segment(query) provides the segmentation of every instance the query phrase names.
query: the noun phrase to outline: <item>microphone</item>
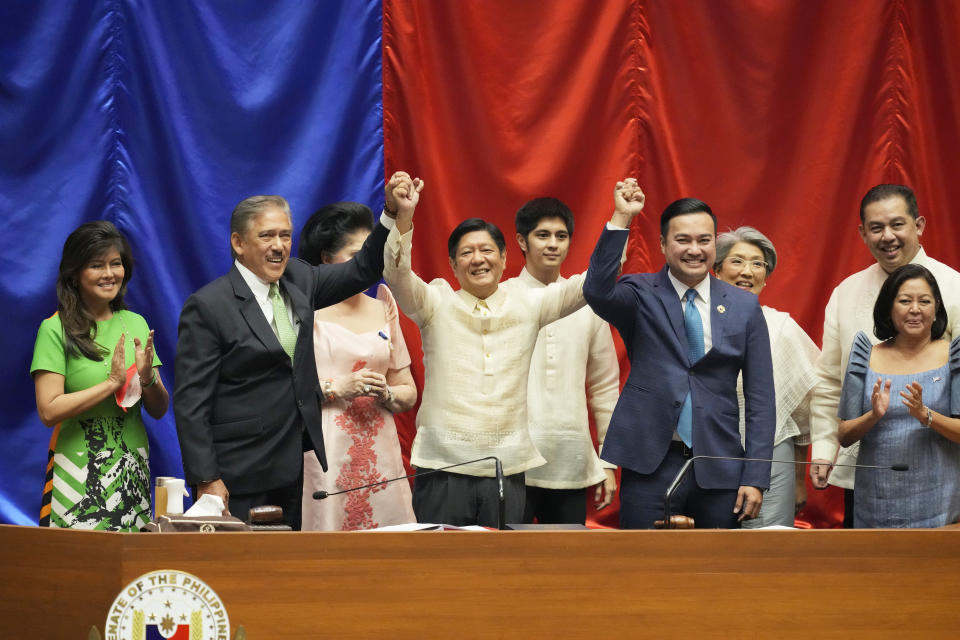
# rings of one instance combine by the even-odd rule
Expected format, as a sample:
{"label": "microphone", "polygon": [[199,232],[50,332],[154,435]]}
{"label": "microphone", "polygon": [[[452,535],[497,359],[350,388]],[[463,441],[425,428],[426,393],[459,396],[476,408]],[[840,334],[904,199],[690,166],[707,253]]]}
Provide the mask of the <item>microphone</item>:
{"label": "microphone", "polygon": [[[802,465],[824,464],[810,461],[796,461],[738,457],[695,455],[686,461],[665,493],[664,500],[664,528],[675,528],[675,523],[670,516],[670,508],[672,497],[685,477],[689,469],[696,460],[721,460],[745,462],[760,462]],[[834,464],[831,466],[898,471],[909,471],[909,466],[904,463],[897,463],[889,466],[877,465],[849,464]]]}
{"label": "microphone", "polygon": [[426,471],[380,481],[364,485],[333,492],[322,490],[317,491],[312,494],[313,500],[322,500],[331,496],[348,493],[401,480],[426,476],[440,471],[488,460],[493,460],[495,464],[495,476],[497,481],[498,497],[498,519],[497,526],[498,530],[504,530],[506,525],[505,502],[505,496],[502,464],[499,458],[495,456],[488,456]]}

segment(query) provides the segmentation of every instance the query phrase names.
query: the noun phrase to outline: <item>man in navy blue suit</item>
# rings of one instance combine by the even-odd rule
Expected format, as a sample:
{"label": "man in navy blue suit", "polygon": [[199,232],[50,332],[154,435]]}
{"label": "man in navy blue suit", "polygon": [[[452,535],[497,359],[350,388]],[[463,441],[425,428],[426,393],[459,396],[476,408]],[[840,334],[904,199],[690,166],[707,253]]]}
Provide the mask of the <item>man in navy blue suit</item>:
{"label": "man in navy blue suit", "polygon": [[[664,493],[687,458],[696,455],[761,458],[771,457],[775,427],[775,403],[768,331],[756,296],[709,275],[715,256],[716,219],[707,203],[689,197],[670,203],[661,216],[661,248],[667,263],[659,272],[626,275],[617,280],[620,259],[632,219],[643,210],[645,196],[633,178],[616,183],[614,212],[593,253],[584,286],[584,297],[599,316],[618,328],[627,349],[632,368],[612,417],[601,458],[621,467],[621,528],[649,528],[662,516]],[[693,517],[698,527],[735,528],[742,519],[756,517],[762,502],[762,490],[769,487],[770,463],[758,462],[700,460],[680,487],[672,503],[673,512]],[[745,403],[745,443],[741,445],[736,381],[742,372]]]}

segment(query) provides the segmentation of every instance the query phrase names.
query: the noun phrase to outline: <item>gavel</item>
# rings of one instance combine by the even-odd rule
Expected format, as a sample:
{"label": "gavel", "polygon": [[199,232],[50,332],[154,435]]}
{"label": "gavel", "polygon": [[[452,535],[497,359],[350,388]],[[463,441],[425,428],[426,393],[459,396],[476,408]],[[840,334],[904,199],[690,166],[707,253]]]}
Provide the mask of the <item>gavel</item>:
{"label": "gavel", "polygon": [[275,505],[264,505],[250,508],[248,513],[250,529],[256,531],[281,531],[290,530],[290,527],[284,523],[283,516],[283,509]]}
{"label": "gavel", "polygon": [[655,521],[654,526],[655,529],[691,529],[695,528],[695,522],[693,518],[683,515],[671,515],[667,525],[664,520],[659,520]]}

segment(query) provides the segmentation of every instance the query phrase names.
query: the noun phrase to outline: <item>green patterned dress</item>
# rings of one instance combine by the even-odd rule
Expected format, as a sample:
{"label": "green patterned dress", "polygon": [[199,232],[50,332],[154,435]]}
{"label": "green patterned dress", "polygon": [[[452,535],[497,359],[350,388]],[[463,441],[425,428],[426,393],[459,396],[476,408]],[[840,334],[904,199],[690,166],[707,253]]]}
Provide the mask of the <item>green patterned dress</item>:
{"label": "green patterned dress", "polygon": [[[56,426],[51,437],[40,522],[41,526],[122,531],[137,531],[149,520],[150,500],[149,444],[141,416],[141,401],[124,411],[112,395],[93,408]],[[145,345],[149,332],[148,324],[140,315],[125,310],[114,313],[111,319],[97,323],[96,343],[109,351],[102,362],[66,355],[61,322],[57,314],[40,324],[30,372],[50,371],[64,376],[64,392],[70,393],[91,387],[107,379],[113,351],[122,333],[126,333],[125,347],[126,367],[135,363],[134,336]],[[154,367],[162,364],[155,354]]]}

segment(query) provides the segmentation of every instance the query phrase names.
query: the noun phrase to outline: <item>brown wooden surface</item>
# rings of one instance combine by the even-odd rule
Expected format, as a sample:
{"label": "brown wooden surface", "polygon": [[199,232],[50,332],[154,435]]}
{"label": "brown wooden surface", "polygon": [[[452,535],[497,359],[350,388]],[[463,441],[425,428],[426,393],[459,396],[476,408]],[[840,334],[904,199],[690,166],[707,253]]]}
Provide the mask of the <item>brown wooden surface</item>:
{"label": "brown wooden surface", "polygon": [[0,531],[0,636],[11,638],[85,638],[91,624],[103,629],[108,607],[127,583],[150,570],[175,569],[195,574],[218,592],[234,625],[244,624],[251,640],[290,638],[603,637],[810,637],[957,637],[960,627],[960,531],[607,531],[354,533],[119,534],[1,526]]}

